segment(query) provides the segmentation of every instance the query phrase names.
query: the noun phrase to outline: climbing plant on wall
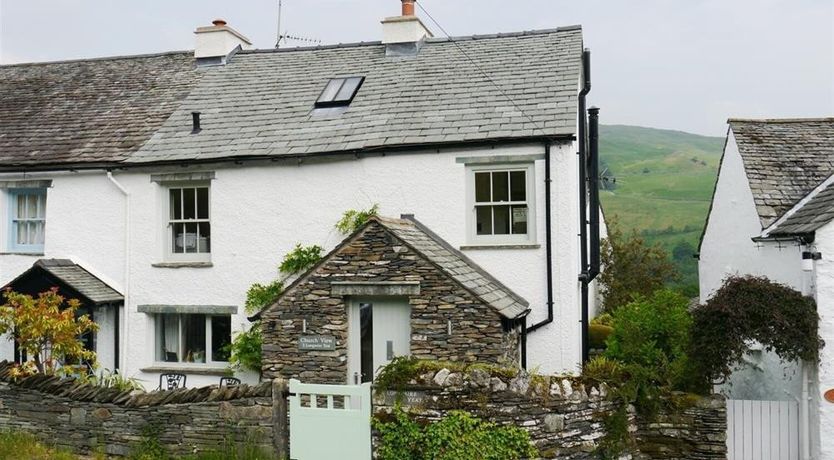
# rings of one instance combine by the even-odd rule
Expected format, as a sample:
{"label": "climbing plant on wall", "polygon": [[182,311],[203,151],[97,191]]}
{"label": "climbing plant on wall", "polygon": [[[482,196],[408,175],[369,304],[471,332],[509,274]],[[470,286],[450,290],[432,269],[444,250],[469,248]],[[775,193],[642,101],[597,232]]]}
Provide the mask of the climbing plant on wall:
{"label": "climbing plant on wall", "polygon": [[775,353],[784,361],[815,361],[823,344],[818,333],[818,316],[814,300],[787,286],[773,282],[763,277],[729,277],[706,304],[699,306],[693,310],[693,330],[698,332],[692,335],[690,356],[702,380],[698,384],[702,387],[709,387],[712,382],[726,378],[742,361],[743,356],[749,349],[749,341],[758,341],[766,349]]}

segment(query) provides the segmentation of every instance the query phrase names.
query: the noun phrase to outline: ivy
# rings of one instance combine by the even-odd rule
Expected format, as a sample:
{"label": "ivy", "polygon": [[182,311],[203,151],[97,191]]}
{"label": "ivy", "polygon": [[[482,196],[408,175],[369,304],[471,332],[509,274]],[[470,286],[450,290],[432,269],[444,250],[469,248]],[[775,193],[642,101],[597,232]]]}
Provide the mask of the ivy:
{"label": "ivy", "polygon": [[818,334],[819,318],[814,300],[787,286],[773,282],[763,277],[729,277],[704,306],[699,306],[693,310],[694,330],[698,331],[693,337],[690,353],[701,379],[698,383],[700,388],[708,388],[712,382],[726,378],[738,367],[749,348],[749,341],[758,341],[769,351],[775,352],[783,361],[816,361],[823,343]]}
{"label": "ivy", "polygon": [[422,426],[410,418],[400,407],[394,409],[392,420],[386,422],[377,418],[373,420],[373,425],[380,435],[380,441],[377,451],[379,460],[514,460],[522,458],[534,458],[538,456],[537,449],[531,444],[529,434],[524,429],[514,426],[500,426],[493,423],[484,421],[464,411],[451,411],[439,421]]}
{"label": "ivy", "polygon": [[335,228],[343,234],[351,234],[368,221],[370,218],[378,215],[379,208],[379,204],[374,204],[372,207],[366,210],[355,210],[351,209],[344,212],[340,220],[336,223]]}
{"label": "ivy", "polygon": [[303,246],[298,243],[293,250],[285,255],[279,267],[279,271],[285,274],[290,275],[296,274],[305,271],[313,266],[321,260],[323,253],[323,248],[318,245]]}

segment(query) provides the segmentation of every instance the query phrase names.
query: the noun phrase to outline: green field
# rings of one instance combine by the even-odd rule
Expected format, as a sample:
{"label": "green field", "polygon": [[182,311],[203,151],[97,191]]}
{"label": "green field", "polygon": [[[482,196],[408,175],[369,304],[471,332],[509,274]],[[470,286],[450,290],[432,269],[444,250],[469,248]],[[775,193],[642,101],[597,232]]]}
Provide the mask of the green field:
{"label": "green field", "polygon": [[676,131],[617,125],[600,126],[600,151],[603,173],[616,181],[612,187],[600,193],[606,219],[614,219],[627,231],[634,230],[644,235],[647,241],[660,244],[672,254],[683,276],[681,283],[690,286],[689,293],[693,293],[692,286],[697,286],[697,264],[692,255],[696,249],[709,207],[711,196],[723,146],[723,138],[702,136]]}

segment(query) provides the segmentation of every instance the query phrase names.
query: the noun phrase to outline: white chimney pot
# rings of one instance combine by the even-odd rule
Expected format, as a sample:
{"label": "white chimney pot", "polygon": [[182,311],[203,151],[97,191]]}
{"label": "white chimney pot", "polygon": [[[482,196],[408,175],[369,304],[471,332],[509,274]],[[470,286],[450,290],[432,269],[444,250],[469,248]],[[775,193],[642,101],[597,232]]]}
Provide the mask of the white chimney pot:
{"label": "white chimney pot", "polygon": [[206,58],[225,57],[229,55],[233,50],[239,46],[244,50],[252,49],[253,47],[250,40],[229,26],[222,20],[215,20],[212,26],[198,27],[195,31],[195,58]]}

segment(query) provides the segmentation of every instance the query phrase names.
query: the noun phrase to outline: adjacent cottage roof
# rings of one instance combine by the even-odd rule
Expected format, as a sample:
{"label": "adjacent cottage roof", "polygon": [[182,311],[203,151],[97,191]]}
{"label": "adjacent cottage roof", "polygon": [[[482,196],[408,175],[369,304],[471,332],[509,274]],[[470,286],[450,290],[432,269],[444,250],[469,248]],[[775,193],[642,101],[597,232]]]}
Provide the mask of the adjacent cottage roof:
{"label": "adjacent cottage roof", "polygon": [[0,166],[7,169],[15,166],[55,164],[110,164],[123,161],[144,144],[169,116],[197,82],[193,54],[189,52],[47,63],[0,66]]}
{"label": "adjacent cottage roof", "polygon": [[95,305],[120,303],[124,301],[124,296],[101,280],[70,260],[62,259],[40,259],[34,263],[31,268],[2,288],[11,288],[16,291],[33,295],[47,290],[57,286],[62,293],[68,288],[83,297],[82,302],[86,301]]}
{"label": "adjacent cottage roof", "polygon": [[831,176],[798,203],[781,218],[765,231],[768,236],[788,235],[799,235],[812,233],[834,219],[834,181],[834,176]]}
{"label": "adjacent cottage roof", "polygon": [[523,316],[528,310],[529,303],[500,282],[462,253],[430,230],[411,217],[404,219],[374,218],[382,225],[418,253],[437,266],[447,275],[477,296],[484,303],[491,306],[503,316],[511,319]]}
{"label": "adjacent cottage roof", "polygon": [[730,119],[729,123],[738,146],[763,228],[769,226],[834,172],[834,118],[753,120]]}
{"label": "adjacent cottage roof", "polygon": [[[528,306],[530,304],[437,235],[410,216],[403,216],[406,218],[398,219],[379,217],[372,217],[367,224],[363,226],[346,239],[318,264],[310,269],[282,293],[280,297],[292,291],[292,288],[313,272],[333,254],[337,252],[356,235],[364,231],[369,224],[378,223],[418,254],[423,257],[442,272],[470,292],[483,303],[491,307],[502,316],[509,319],[521,318],[529,311]],[[263,310],[249,319],[253,320],[260,317]],[[272,305],[277,304],[277,300]]]}
{"label": "adjacent cottage roof", "polygon": [[[453,143],[573,135],[577,124],[577,95],[581,71],[582,36],[580,27],[510,34],[427,40],[416,57],[385,57],[385,45],[376,43],[240,52],[226,66],[209,68],[200,83],[168,121],[139,153],[127,160],[132,163],[215,159],[229,157],[292,156]],[[331,78],[353,76],[366,77],[348,108],[314,109],[314,104]],[[201,111],[201,132],[192,135],[192,111]]]}

